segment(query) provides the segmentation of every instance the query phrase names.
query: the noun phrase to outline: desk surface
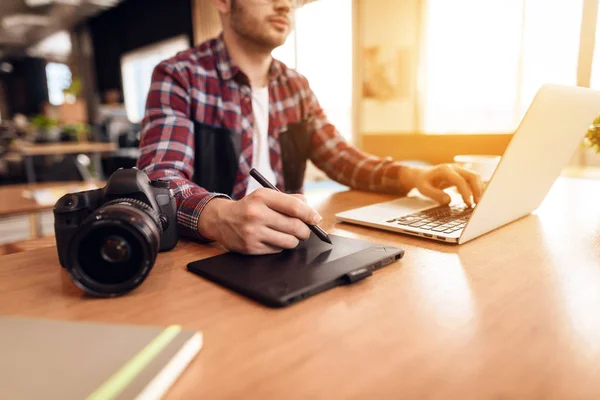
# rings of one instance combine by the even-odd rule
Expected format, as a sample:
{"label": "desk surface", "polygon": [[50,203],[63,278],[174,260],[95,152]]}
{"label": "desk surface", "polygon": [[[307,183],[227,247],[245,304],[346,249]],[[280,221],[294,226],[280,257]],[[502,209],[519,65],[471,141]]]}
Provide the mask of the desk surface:
{"label": "desk surface", "polygon": [[331,233],[403,246],[406,250],[405,258],[355,285],[336,288],[285,309],[267,309],[185,271],[187,262],[219,253],[221,248],[181,241],[175,250],[161,254],[147,281],[127,297],[109,299],[84,298],[59,267],[54,247],[0,257],[0,313],[66,319],[159,325],[178,324],[205,332],[205,347],[168,394],[166,398],[279,398],[294,399],[319,398],[436,398],[489,398],[600,399],[600,207],[600,185],[595,181],[560,178],[541,207],[534,214],[459,247],[334,222],[333,213],[391,198],[382,195],[345,192],[316,200],[316,206],[326,218],[322,226]]}
{"label": "desk surface", "polygon": [[[48,189],[65,194],[76,188],[85,186],[85,182],[50,182],[46,183],[21,184],[0,186],[0,216],[4,216],[22,214],[42,211],[52,209],[55,204],[39,204],[30,196],[25,196],[29,193],[36,190]],[[97,182],[92,183],[101,188],[102,183]]]}
{"label": "desk surface", "polygon": [[34,144],[21,144],[14,146],[15,150],[24,155],[32,156],[35,155],[56,155],[67,154],[90,153],[98,153],[109,152],[117,150],[118,146],[114,143],[88,142],[82,142],[78,143],[56,143]]}

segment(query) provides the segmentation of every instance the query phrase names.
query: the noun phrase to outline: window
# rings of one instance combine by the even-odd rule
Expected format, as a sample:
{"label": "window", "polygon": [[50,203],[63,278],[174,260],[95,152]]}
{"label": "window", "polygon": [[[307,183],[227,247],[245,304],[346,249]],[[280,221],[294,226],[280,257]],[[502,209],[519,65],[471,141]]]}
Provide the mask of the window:
{"label": "window", "polygon": [[577,84],[577,68],[583,5],[583,0],[452,0],[427,0],[424,39],[424,68],[421,72],[424,82],[421,101],[422,121],[421,130],[428,133],[501,133],[514,131],[540,86],[545,83],[554,83],[572,85]]}
{"label": "window", "polygon": [[594,50],[592,67],[591,76],[590,87],[600,91],[600,9],[599,7],[596,24],[595,39],[595,46]]}
{"label": "window", "polygon": [[57,106],[63,104],[65,100],[63,90],[68,88],[71,84],[72,78],[72,74],[66,62],[71,54],[72,46],[70,35],[67,31],[60,31],[51,35],[32,46],[26,49],[26,53],[31,56],[45,58],[53,61],[46,64],[46,74],[49,100],[50,104]]}
{"label": "window", "polygon": [[307,78],[321,105],[330,120],[347,140],[352,139],[352,63],[352,0],[319,0],[296,10],[295,23],[295,29],[284,45],[274,50],[273,56],[283,62],[289,67],[295,69]]}
{"label": "window", "polygon": [[62,105],[64,102],[64,95],[63,90],[67,89],[71,85],[72,75],[70,69],[66,64],[49,62],[46,66],[46,71],[49,101],[53,105]]}
{"label": "window", "polygon": [[144,115],[146,99],[150,87],[152,74],[154,69],[160,62],[173,56],[180,52],[189,48],[189,39],[185,36],[180,36],[125,54],[121,59],[121,66],[125,106],[128,119],[133,123],[140,123]]}

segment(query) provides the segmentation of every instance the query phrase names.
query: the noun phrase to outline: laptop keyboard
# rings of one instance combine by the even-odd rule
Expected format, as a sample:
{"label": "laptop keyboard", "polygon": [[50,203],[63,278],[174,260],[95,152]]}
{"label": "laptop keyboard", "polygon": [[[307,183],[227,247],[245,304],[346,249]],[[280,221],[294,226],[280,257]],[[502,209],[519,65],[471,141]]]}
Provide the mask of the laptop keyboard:
{"label": "laptop keyboard", "polygon": [[394,219],[386,221],[401,226],[408,226],[428,230],[435,232],[448,233],[452,233],[460,230],[464,228],[473,210],[473,208],[463,204],[462,205],[440,206],[417,213],[407,215]]}

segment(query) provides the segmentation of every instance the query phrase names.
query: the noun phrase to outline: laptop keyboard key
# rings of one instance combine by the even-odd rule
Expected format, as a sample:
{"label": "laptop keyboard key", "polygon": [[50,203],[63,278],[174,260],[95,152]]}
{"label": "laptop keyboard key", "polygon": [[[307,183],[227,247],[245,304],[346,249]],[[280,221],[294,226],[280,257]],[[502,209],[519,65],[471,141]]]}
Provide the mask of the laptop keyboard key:
{"label": "laptop keyboard key", "polygon": [[474,208],[463,205],[454,205],[452,206],[442,206],[416,213],[389,220],[387,222],[396,224],[402,226],[409,226],[431,231],[449,233],[460,230],[465,227],[468,220]]}
{"label": "laptop keyboard key", "polygon": [[421,220],[421,218],[417,217],[406,217],[398,219],[399,222],[405,223],[409,224],[417,222]]}

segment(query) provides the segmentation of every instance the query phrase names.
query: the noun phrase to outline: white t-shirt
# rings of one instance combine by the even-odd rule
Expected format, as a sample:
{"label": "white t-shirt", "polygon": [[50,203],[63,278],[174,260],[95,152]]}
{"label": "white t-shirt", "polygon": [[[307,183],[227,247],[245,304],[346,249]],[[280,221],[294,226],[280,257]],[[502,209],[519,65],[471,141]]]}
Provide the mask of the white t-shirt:
{"label": "white t-shirt", "polygon": [[[266,87],[252,90],[252,104],[254,119],[253,148],[252,167],[256,169],[269,181],[276,186],[276,179],[275,174],[270,164],[268,137],[269,115],[269,94],[268,87]],[[262,187],[254,178],[249,177],[246,195],[250,194],[255,190]]]}

